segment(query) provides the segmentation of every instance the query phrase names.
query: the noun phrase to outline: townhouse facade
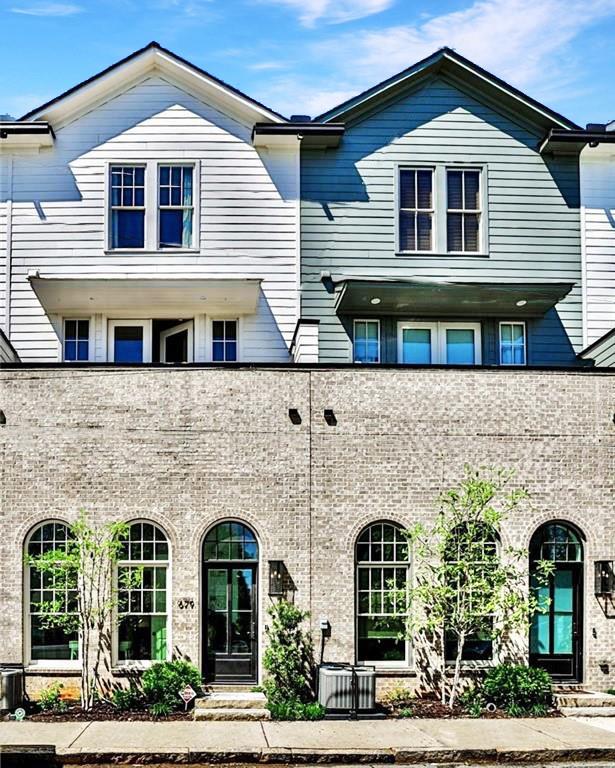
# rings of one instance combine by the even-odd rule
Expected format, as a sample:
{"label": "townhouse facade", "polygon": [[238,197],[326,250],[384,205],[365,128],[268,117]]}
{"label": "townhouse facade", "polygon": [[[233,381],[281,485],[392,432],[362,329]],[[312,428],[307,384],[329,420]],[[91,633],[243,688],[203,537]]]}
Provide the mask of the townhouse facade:
{"label": "townhouse facade", "polygon": [[[325,659],[375,665],[381,685],[419,682],[426,663],[386,607],[386,583],[412,578],[412,560],[402,530],[436,515],[438,494],[460,481],[464,465],[512,467],[533,500],[502,532],[502,544],[528,548],[528,579],[541,556],[555,561],[550,610],[520,642],[521,657],[548,669],[555,679],[606,688],[615,683],[611,606],[615,483],[613,316],[613,139],[609,126],[580,127],[446,48],[315,119],[285,118],[154,42],[18,120],[0,123],[0,515],[5,533],[0,544],[0,611],[7,627],[3,662],[24,663],[32,692],[55,676],[76,681],[81,661],[78,637],[45,626],[36,607],[54,591],[24,564],[24,556],[62,545],[80,508],[97,521],[129,521],[131,533],[119,568],[143,567],[143,584],[124,597],[111,634],[109,669],[118,681],[155,660],[179,656],[192,659],[210,684],[261,682],[267,605],[284,594],[309,610],[315,635],[326,625]],[[510,653],[484,638],[474,638],[466,652],[467,667],[486,666]]]}

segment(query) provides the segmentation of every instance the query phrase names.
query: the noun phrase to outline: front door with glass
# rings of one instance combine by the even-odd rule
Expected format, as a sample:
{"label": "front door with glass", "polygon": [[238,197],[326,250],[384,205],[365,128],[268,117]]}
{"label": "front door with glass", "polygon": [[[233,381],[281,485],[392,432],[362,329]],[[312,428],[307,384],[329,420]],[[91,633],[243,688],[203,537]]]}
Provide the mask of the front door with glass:
{"label": "front door with glass", "polygon": [[[545,668],[555,680],[580,683],[582,675],[582,642],[583,550],[580,537],[572,528],[560,523],[553,523],[543,526],[533,537],[531,547],[531,584],[541,609],[533,615],[530,632],[530,665]],[[550,560],[555,568],[546,583],[539,578],[536,565],[539,560]]]}
{"label": "front door with glass", "polygon": [[256,682],[258,671],[257,631],[258,621],[257,605],[258,549],[254,535],[248,527],[238,522],[220,523],[208,533],[204,545],[204,652],[203,667],[205,679],[212,682],[241,683]]}

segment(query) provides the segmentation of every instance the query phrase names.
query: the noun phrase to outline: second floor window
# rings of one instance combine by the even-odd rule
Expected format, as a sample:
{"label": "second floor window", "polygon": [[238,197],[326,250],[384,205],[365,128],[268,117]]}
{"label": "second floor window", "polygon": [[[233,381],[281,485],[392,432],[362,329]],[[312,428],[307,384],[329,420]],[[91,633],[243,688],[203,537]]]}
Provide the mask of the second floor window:
{"label": "second floor window", "polygon": [[480,248],[480,171],[476,169],[469,169],[459,170],[447,169],[447,251],[452,252],[478,252]]}
{"label": "second floor window", "polygon": [[159,247],[164,248],[191,247],[193,238],[193,168],[189,166],[173,166],[161,165],[159,169]]}
{"label": "second floor window", "polygon": [[434,212],[433,207],[433,169],[409,169],[400,169],[399,188],[399,246],[401,251],[433,251],[432,229]]}
{"label": "second floor window", "polygon": [[108,248],[113,249],[144,250],[148,251],[193,248],[195,241],[195,222],[197,218],[198,197],[195,201],[195,186],[198,190],[198,174],[195,164],[184,163],[170,164],[149,160],[139,164],[114,164],[110,166]]}
{"label": "second floor window", "polygon": [[111,166],[111,248],[145,248],[145,166]]}

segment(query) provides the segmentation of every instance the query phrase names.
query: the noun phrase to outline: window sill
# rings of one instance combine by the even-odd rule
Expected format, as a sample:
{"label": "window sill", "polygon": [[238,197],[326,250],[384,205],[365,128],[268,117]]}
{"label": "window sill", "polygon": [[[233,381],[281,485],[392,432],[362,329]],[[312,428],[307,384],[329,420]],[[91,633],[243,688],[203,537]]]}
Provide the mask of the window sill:
{"label": "window sill", "polygon": [[116,249],[105,249],[104,253],[109,255],[118,254],[143,254],[147,255],[156,254],[200,254],[201,250],[198,248],[174,248],[156,249],[134,248],[120,248]]}
{"label": "window sill", "polygon": [[76,677],[81,675],[81,664],[75,665],[74,664],[69,666],[49,665],[50,666],[36,665],[31,665],[25,666],[24,671],[26,675],[39,675],[43,676],[52,675],[61,675],[74,676]]}
{"label": "window sill", "polygon": [[141,661],[116,662],[116,664],[112,666],[111,674],[115,676],[126,676],[131,674],[131,673],[144,671],[150,668],[155,663],[152,661],[144,660]]}
{"label": "window sill", "polygon": [[489,253],[485,252],[458,252],[436,251],[396,251],[395,255],[401,257],[422,257],[445,258],[489,258]]}

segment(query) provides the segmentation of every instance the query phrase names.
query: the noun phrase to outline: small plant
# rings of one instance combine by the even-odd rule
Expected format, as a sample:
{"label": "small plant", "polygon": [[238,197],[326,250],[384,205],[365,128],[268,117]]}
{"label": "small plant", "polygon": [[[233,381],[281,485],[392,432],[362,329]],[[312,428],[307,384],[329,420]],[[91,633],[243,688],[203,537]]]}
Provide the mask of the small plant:
{"label": "small plant", "polygon": [[173,709],[169,704],[163,701],[159,701],[152,704],[150,708],[150,712],[155,718],[159,718],[166,717],[170,715]]}
{"label": "small plant", "polygon": [[398,717],[401,718],[410,718],[414,716],[414,712],[413,708],[409,707],[405,707],[401,709],[400,709],[398,713]]}
{"label": "small plant", "polygon": [[48,712],[59,713],[66,711],[68,707],[67,703],[61,699],[61,692],[64,686],[58,682],[54,682],[41,690],[39,698],[39,705],[42,711]]}
{"label": "small plant", "polygon": [[118,688],[113,691],[112,696],[112,704],[120,711],[128,711],[139,707],[142,703],[142,696],[137,689],[132,686],[129,688]]}
{"label": "small plant", "polygon": [[405,686],[397,684],[383,696],[384,703],[394,709],[400,709],[406,707],[411,706],[415,697],[413,691]]}
{"label": "small plant", "polygon": [[267,629],[268,643],[264,656],[263,663],[269,675],[264,684],[269,703],[286,703],[290,706],[294,702],[308,703],[313,701],[313,647],[311,635],[301,627],[310,614],[283,600],[270,607],[271,624]]}
{"label": "small plant", "polygon": [[305,703],[295,699],[293,700],[285,700],[269,701],[268,706],[272,720],[278,720],[289,721],[306,720],[313,721],[323,719],[326,710],[317,702],[311,702]]}
{"label": "small plant", "polygon": [[481,693],[485,700],[494,703],[497,707],[506,711],[510,716],[517,717],[527,715],[536,716],[545,715],[552,702],[552,682],[548,673],[540,668],[508,664],[501,664],[489,670],[481,686]]}
{"label": "small plant", "polygon": [[188,684],[198,693],[201,687],[201,677],[198,669],[189,662],[182,660],[159,662],[154,664],[144,672],[141,682],[144,694],[153,705],[164,703],[171,710],[179,708],[182,703],[179,694]]}
{"label": "small plant", "polygon": [[464,691],[459,695],[458,700],[461,705],[470,717],[475,718],[481,717],[485,707],[485,701],[481,689],[477,686],[472,686]]}

